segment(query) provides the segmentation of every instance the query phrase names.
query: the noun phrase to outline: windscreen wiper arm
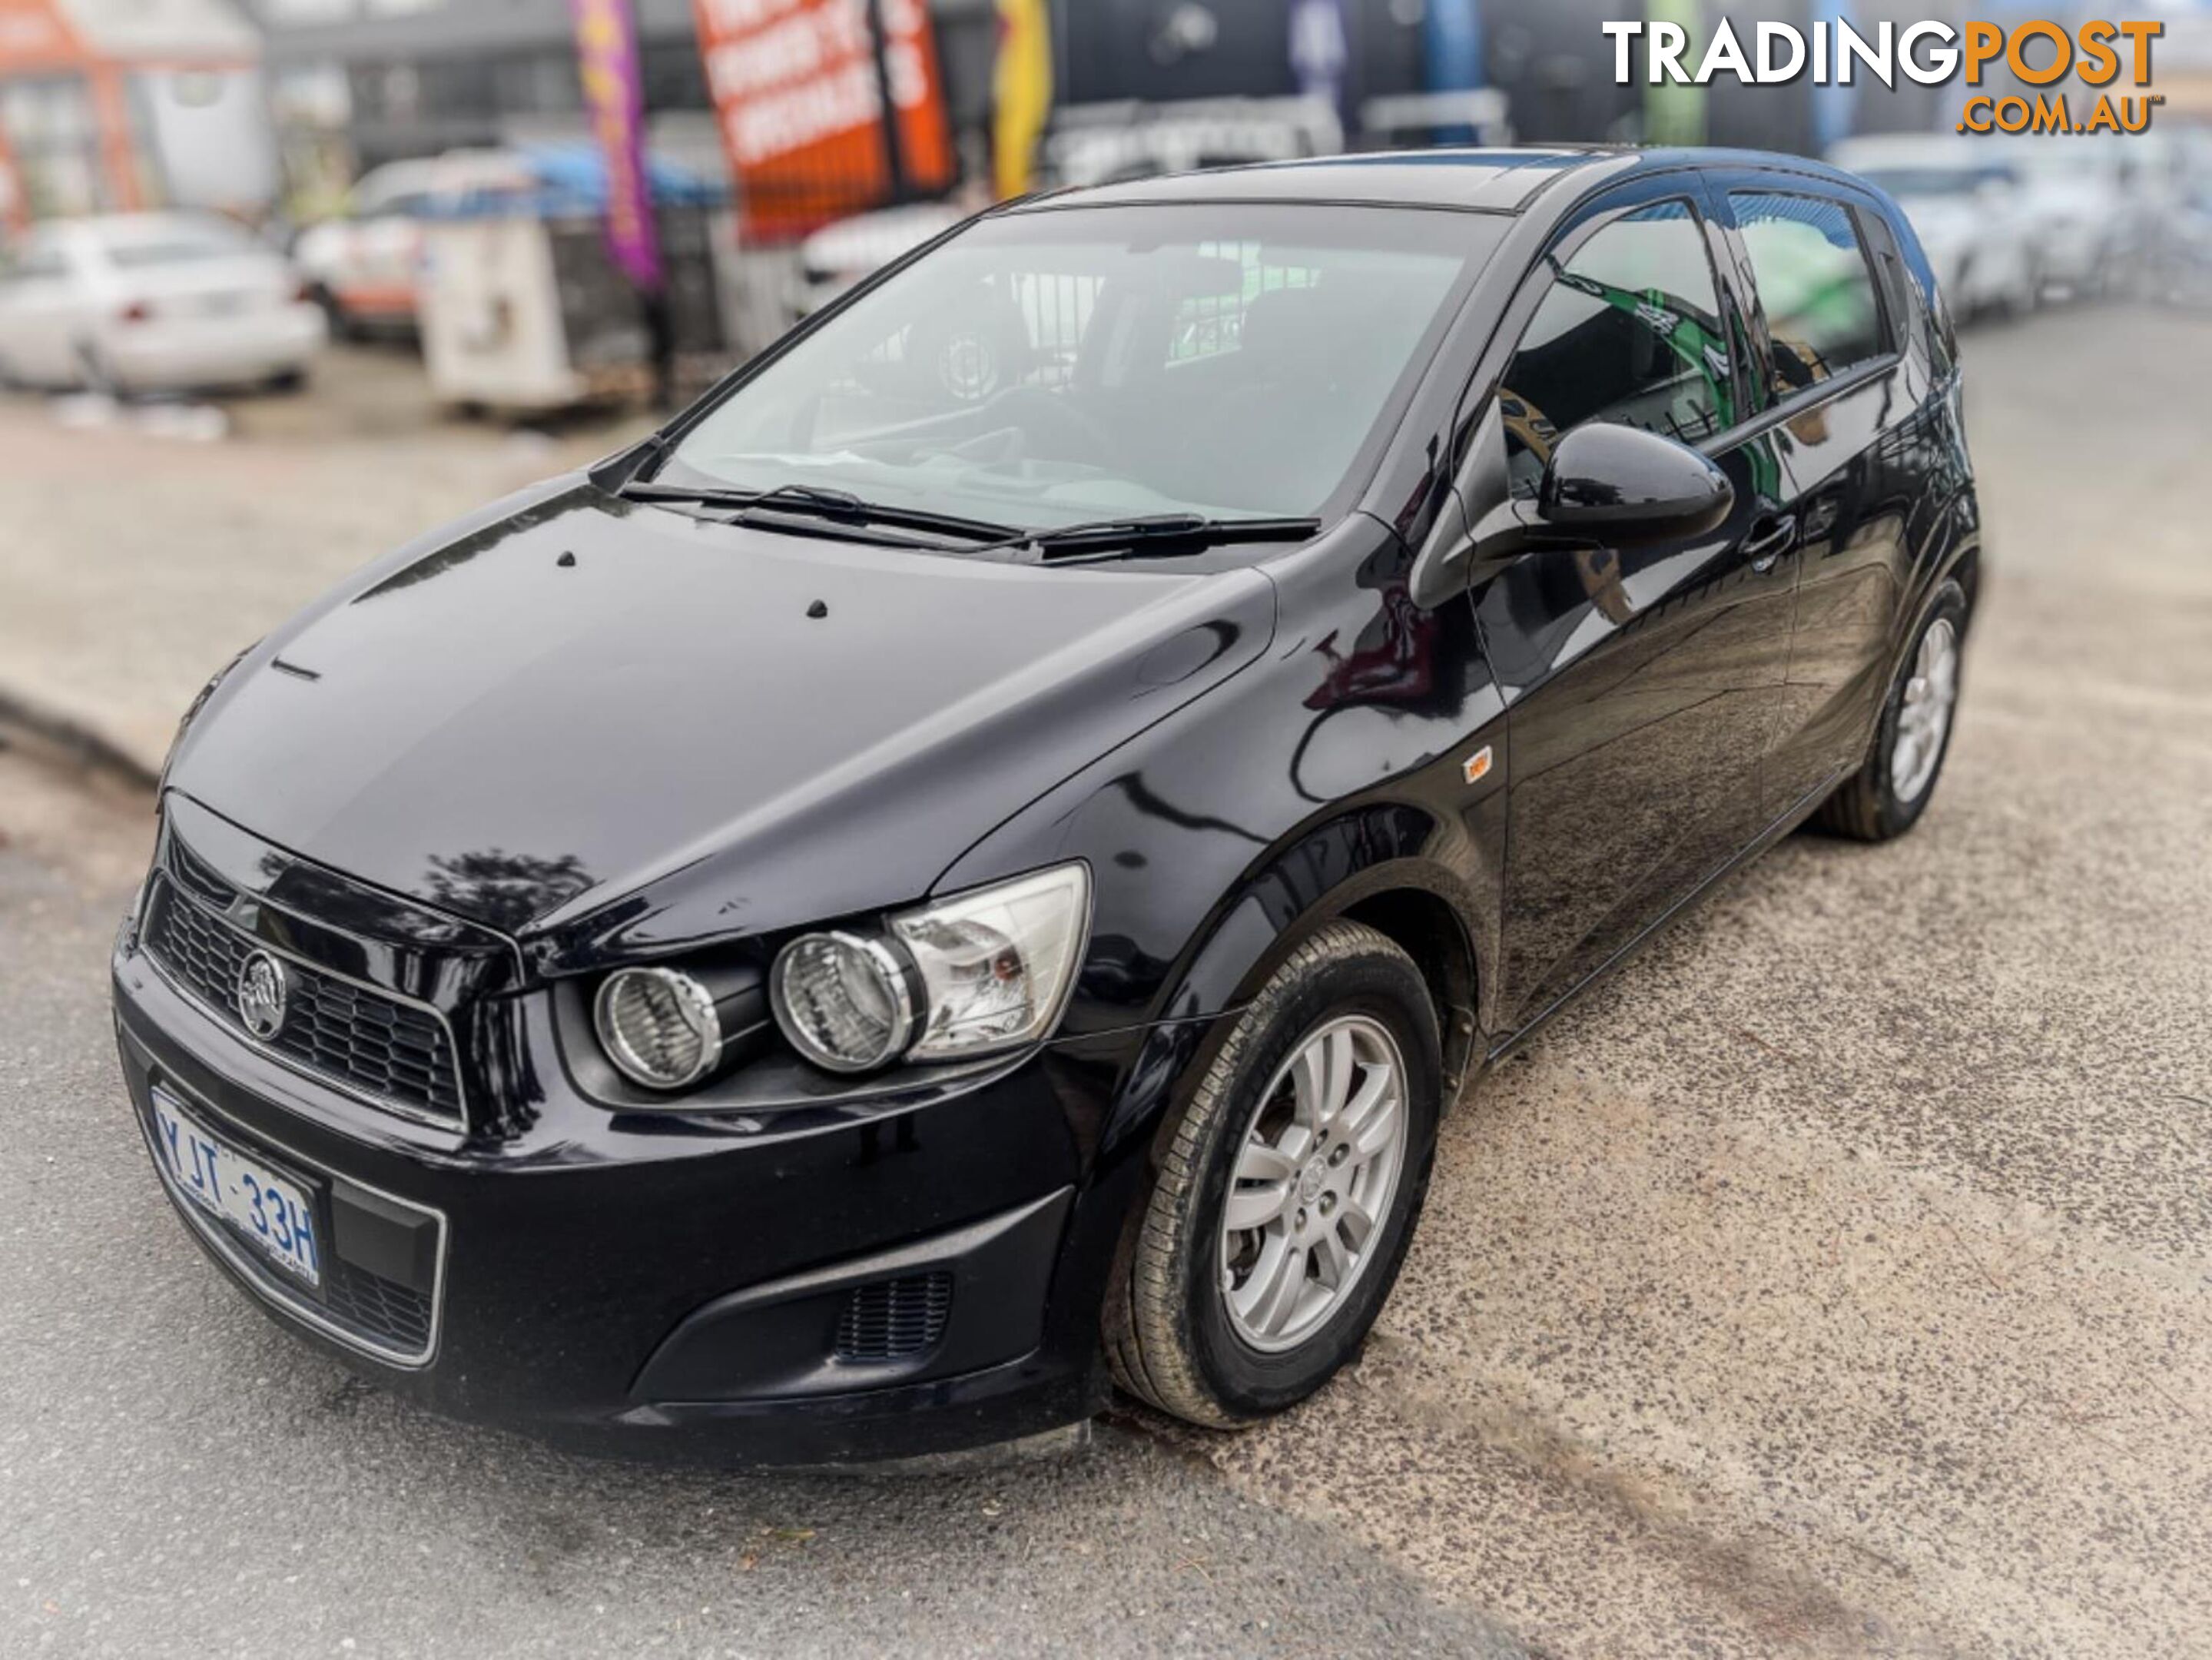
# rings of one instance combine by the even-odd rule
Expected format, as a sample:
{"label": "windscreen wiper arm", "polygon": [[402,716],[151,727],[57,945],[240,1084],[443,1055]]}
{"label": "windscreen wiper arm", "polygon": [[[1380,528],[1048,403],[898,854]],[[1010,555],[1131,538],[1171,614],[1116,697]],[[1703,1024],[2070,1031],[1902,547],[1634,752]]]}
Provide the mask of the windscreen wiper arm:
{"label": "windscreen wiper arm", "polygon": [[798,514],[856,525],[881,525],[986,541],[993,545],[1018,534],[1013,527],[999,523],[872,502],[851,492],[830,487],[793,483],[757,491],[709,485],[696,486],[641,483],[626,485],[617,493],[626,499],[650,502],[684,502],[733,509],[740,516],[754,508]]}
{"label": "windscreen wiper arm", "polygon": [[969,550],[979,553],[998,547],[1035,547],[1043,561],[1195,551],[1228,543],[1305,539],[1320,530],[1320,521],[1311,518],[1263,517],[1224,520],[1188,513],[1133,516],[1085,522],[1009,536],[1002,542]]}

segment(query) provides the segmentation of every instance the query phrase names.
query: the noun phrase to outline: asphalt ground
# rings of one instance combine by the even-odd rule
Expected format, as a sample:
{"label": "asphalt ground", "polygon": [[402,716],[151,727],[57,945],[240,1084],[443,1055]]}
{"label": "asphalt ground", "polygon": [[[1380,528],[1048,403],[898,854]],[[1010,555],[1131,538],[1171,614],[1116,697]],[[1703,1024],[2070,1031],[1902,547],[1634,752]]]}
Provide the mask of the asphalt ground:
{"label": "asphalt ground", "polygon": [[0,1654],[91,1656],[563,1656],[665,1652],[689,1656],[1249,1653],[1522,1653],[1517,1639],[1336,1525],[1285,1512],[1143,1432],[1109,1420],[1084,1450],[928,1473],[770,1478],[585,1461],[427,1416],[299,1345],[249,1307],[187,1240],[156,1186],[119,1087],[101,967],[150,826],[143,798],[116,789],[92,794],[20,753],[0,755]]}
{"label": "asphalt ground", "polygon": [[[1892,848],[1793,837],[1558,1021],[1447,1122],[1428,1216],[1365,1359],[1305,1408],[1237,1438],[1115,1416],[1080,1454],[923,1477],[740,1478],[582,1462],[423,1416],[299,1349],[222,1281],[164,1210],[111,1058],[103,958],[148,834],[143,800],[13,752],[0,758],[0,1651],[61,1654],[1089,1652],[2212,1654],[2212,544],[2200,512],[2212,435],[2212,321],[2118,310],[2055,312],[1968,338],[1969,410],[1990,524],[1990,570],[1948,774],[1923,824]],[[86,538],[187,562],[159,579],[165,604],[207,587],[272,605],[337,553],[284,551],[339,508],[261,491],[273,467],[333,477],[326,446],[246,430],[211,464],[175,445],[48,430],[39,410],[6,406],[0,440],[89,477],[119,465],[163,504],[160,522],[10,466],[0,485],[13,545],[0,593],[33,592],[78,661],[121,683],[153,626],[128,582],[100,579],[115,644],[36,552]],[[467,454],[520,459],[471,435],[429,482],[458,493]],[[343,504],[345,535],[370,540],[376,506],[361,490]],[[391,542],[428,502],[420,489],[386,503]],[[21,657],[0,604],[0,682]]]}

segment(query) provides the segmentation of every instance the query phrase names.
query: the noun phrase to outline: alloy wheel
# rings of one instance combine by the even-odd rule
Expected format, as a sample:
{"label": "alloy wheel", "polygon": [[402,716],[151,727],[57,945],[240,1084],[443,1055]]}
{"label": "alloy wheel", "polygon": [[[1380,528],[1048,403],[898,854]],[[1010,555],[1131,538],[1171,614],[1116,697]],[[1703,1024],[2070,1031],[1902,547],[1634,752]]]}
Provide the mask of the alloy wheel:
{"label": "alloy wheel", "polygon": [[1929,787],[1942,757],[1958,696],[1959,648],[1956,629],[1949,617],[1940,617],[1929,627],[1918,647],[1912,672],[1905,686],[1890,759],[1892,792],[1900,803],[1912,803]]}
{"label": "alloy wheel", "polygon": [[1279,1353],[1296,1347],[1329,1321],[1376,1256],[1403,1171],[1407,1136],[1407,1070],[1397,1043],[1387,1028],[1370,1018],[1354,1015],[1333,1019],[1310,1034],[1271,1079],[1240,1144],[1225,1201],[1221,1242],[1221,1288],[1231,1325],[1240,1340],[1260,1352]]}

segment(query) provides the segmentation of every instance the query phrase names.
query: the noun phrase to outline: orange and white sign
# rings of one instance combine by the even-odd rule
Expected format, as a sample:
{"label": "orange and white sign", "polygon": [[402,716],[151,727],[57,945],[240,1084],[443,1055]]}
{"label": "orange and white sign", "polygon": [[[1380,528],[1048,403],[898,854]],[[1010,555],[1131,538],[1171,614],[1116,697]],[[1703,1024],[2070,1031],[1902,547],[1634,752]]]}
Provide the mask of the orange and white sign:
{"label": "orange and white sign", "polygon": [[[954,159],[925,0],[695,0],[702,56],[727,157],[740,191],[746,232],[754,236],[800,235],[835,218],[881,204],[890,183],[884,140],[884,94],[887,89],[905,178],[911,187],[925,192],[943,189],[953,178]],[[881,73],[873,50],[874,19],[883,27]]]}
{"label": "orange and white sign", "polygon": [[77,67],[84,56],[68,26],[51,0],[0,0],[0,73],[33,72]]}
{"label": "orange and white sign", "polygon": [[0,73],[70,71],[96,62],[146,66],[253,63],[261,56],[258,36],[227,0],[0,0]]}
{"label": "orange and white sign", "polygon": [[[143,198],[127,76],[132,71],[159,70],[238,70],[252,65],[260,56],[258,36],[226,0],[0,0],[0,81],[38,75],[81,82],[88,95],[106,190],[106,204],[126,211],[141,207]],[[0,130],[0,222],[21,226],[31,210],[20,161]]]}

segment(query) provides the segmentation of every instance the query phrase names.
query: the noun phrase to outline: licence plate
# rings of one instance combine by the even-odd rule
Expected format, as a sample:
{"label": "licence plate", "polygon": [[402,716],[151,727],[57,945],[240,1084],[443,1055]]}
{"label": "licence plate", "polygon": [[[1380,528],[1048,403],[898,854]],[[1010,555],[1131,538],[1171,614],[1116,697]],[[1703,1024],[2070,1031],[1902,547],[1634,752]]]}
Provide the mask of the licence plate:
{"label": "licence plate", "polygon": [[186,1199],[210,1214],[228,1221],[279,1268],[310,1286],[319,1286],[320,1271],[311,1196],[298,1185],[200,1126],[169,1095],[157,1088],[152,1094],[158,1156]]}

